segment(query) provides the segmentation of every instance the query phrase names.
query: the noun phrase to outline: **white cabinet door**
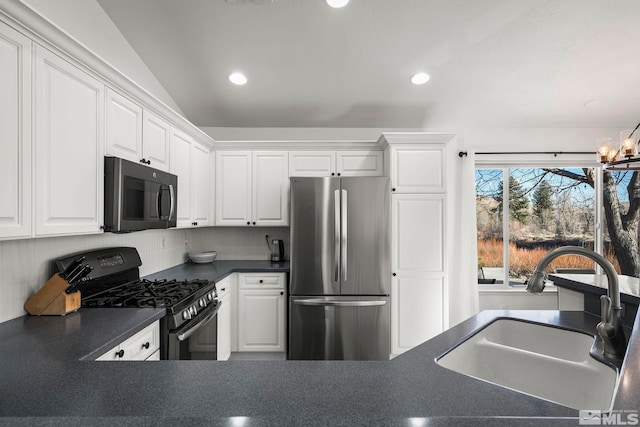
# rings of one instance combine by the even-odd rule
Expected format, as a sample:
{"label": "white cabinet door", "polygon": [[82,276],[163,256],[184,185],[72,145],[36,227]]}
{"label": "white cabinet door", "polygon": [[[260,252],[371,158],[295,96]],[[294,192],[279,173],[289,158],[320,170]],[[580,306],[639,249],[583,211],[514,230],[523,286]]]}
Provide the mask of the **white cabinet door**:
{"label": "white cabinet door", "polygon": [[239,330],[238,351],[285,351],[285,302],[284,291],[267,289],[263,290],[249,290],[239,289],[239,315],[238,324]]}
{"label": "white cabinet door", "polygon": [[337,168],[337,174],[341,176],[382,176],[384,171],[383,156],[382,151],[375,151],[339,151],[336,156]]}
{"label": "white cabinet door", "polygon": [[444,219],[445,197],[440,194],[393,194],[392,199],[392,271],[394,275],[392,282],[392,355],[397,355],[421,343],[443,331],[444,327],[444,297],[445,259],[444,237],[445,229]]}
{"label": "white cabinet door", "polygon": [[178,176],[178,188],[177,227],[184,227],[210,225],[210,215],[209,211],[210,203],[210,152],[208,148],[196,142],[189,136],[176,129],[171,129],[171,173]]}
{"label": "white cabinet door", "polygon": [[286,313],[285,304],[286,300],[285,289],[286,275],[282,273],[244,273],[238,275],[238,351],[285,351],[286,345],[285,329],[286,321]]}
{"label": "white cabinet door", "polygon": [[31,235],[31,92],[31,43],[29,39],[0,22],[0,94],[0,165],[0,180],[3,184],[4,192],[0,206],[0,238],[27,237]]}
{"label": "white cabinet door", "polygon": [[251,152],[243,151],[216,152],[215,184],[216,188],[215,197],[216,225],[236,226],[241,225],[251,225],[251,201],[252,197],[251,186],[252,157]]}
{"label": "white cabinet door", "polygon": [[35,235],[99,233],[103,224],[103,209],[104,85],[89,75],[40,46],[36,46],[35,65],[35,213]]}
{"label": "white cabinet door", "polygon": [[182,227],[191,226],[192,221],[191,218],[191,168],[192,138],[175,129],[171,129],[171,165],[170,172],[178,177],[177,206],[177,226]]}
{"label": "white cabinet door", "polygon": [[444,169],[445,159],[445,146],[442,144],[419,145],[394,145],[390,149],[391,186],[393,192],[400,193],[441,193],[445,191],[445,173]]}
{"label": "white cabinet door", "polygon": [[443,195],[417,194],[393,194],[392,199],[392,272],[407,274],[444,272],[444,237],[445,229],[444,218],[445,200]]}
{"label": "white cabinet door", "polygon": [[396,356],[422,343],[443,331],[444,325],[442,300],[444,284],[442,276],[437,274],[430,276],[397,276],[392,279],[392,317],[391,321],[392,327],[391,335],[392,343],[392,355]]}
{"label": "white cabinet door", "polygon": [[267,151],[263,152],[254,152],[252,162],[252,225],[279,226],[288,225],[289,184],[288,171],[288,157],[286,152]]}
{"label": "white cabinet door", "polygon": [[384,172],[383,152],[378,150],[357,150],[353,151],[293,151],[289,153],[289,176],[302,176],[320,177],[340,175],[341,176],[382,176]]}
{"label": "white cabinet door", "polygon": [[307,176],[314,177],[321,177],[330,176],[336,171],[336,161],[335,152],[331,151],[294,151],[289,153],[289,176],[303,177]]}
{"label": "white cabinet door", "polygon": [[170,142],[171,128],[169,124],[162,119],[156,116],[150,112],[145,110],[142,117],[143,137],[143,143],[142,158],[149,162],[149,166],[165,171],[170,171]]}
{"label": "white cabinet door", "polygon": [[126,159],[138,163],[142,157],[142,121],[143,111],[141,107],[111,89],[106,89],[106,154]]}
{"label": "white cabinet door", "polygon": [[192,212],[191,217],[193,221],[191,225],[198,226],[210,225],[210,213],[209,209],[210,205],[211,189],[210,162],[210,150],[206,147],[198,143],[194,142],[192,146],[192,154],[191,158],[192,162],[191,174],[192,196],[191,205]]}

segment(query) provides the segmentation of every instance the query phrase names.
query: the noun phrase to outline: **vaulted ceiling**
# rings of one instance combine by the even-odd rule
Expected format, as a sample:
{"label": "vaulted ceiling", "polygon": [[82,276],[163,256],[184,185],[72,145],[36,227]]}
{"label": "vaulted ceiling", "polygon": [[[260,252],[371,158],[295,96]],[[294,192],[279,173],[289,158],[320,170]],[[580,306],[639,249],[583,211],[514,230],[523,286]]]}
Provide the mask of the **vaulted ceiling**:
{"label": "vaulted ceiling", "polygon": [[[322,0],[97,0],[102,7],[193,124],[204,127],[265,127],[408,128],[435,129],[470,127],[633,127],[640,118],[640,0],[353,0],[344,8],[332,9]],[[248,77],[248,83],[240,87],[229,83],[228,74],[240,70]],[[409,78],[419,70],[428,73],[431,79],[424,85],[412,85]]]}

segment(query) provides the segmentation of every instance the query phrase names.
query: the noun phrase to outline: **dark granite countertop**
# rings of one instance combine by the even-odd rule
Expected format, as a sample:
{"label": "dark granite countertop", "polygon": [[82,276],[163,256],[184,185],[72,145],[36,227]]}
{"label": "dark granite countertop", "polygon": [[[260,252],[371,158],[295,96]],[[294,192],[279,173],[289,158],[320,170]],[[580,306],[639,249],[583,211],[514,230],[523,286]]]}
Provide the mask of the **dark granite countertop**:
{"label": "dark granite countertop", "polygon": [[[92,309],[84,308],[64,317],[23,317],[0,324],[0,342],[4,343],[0,363],[0,425],[105,425],[109,422],[121,425],[162,425],[166,424],[193,425],[428,425],[577,425],[578,411],[457,374],[434,363],[434,359],[473,330],[498,318],[506,316],[592,331],[598,319],[582,312],[536,311],[485,311],[408,352],[388,362],[340,361],[224,361],[94,362],[81,360],[106,350],[134,324],[141,328],[159,316],[156,309]],[[640,407],[640,363],[631,363],[624,368],[615,408],[635,409]],[[640,349],[635,333],[628,355],[633,361],[639,360]],[[115,318],[123,319],[127,327],[116,326]]]}
{"label": "dark granite countertop", "polygon": [[243,273],[262,272],[282,272],[289,273],[290,265],[289,261],[276,263],[265,260],[257,260],[253,261],[247,260],[217,260],[211,263],[204,263],[200,264],[189,262],[145,276],[145,278],[152,280],[157,279],[172,279],[183,280],[204,279],[214,281],[218,281],[235,272]]}
{"label": "dark granite countertop", "polygon": [[[0,356],[0,425],[172,425],[213,425],[246,426],[267,425],[396,426],[435,426],[464,425],[483,426],[578,425],[578,411],[459,374],[439,366],[433,360],[476,329],[504,316],[552,324],[593,333],[599,318],[584,312],[537,311],[484,311],[390,361],[208,361],[98,362],[89,361],[163,315],[161,309],[83,309],[64,317],[23,317],[0,324],[0,340],[3,350]],[[288,264],[277,266],[238,261],[217,261],[211,264],[186,264],[157,273],[159,277],[221,279],[233,272],[288,271]],[[623,410],[640,409],[640,341],[635,324],[614,407]]]}
{"label": "dark granite countertop", "polygon": [[[588,274],[550,274],[549,279],[557,286],[582,292],[588,292],[599,295],[606,294],[608,286],[606,275]],[[628,302],[640,304],[640,278],[619,275],[618,279],[620,291],[621,302]]]}

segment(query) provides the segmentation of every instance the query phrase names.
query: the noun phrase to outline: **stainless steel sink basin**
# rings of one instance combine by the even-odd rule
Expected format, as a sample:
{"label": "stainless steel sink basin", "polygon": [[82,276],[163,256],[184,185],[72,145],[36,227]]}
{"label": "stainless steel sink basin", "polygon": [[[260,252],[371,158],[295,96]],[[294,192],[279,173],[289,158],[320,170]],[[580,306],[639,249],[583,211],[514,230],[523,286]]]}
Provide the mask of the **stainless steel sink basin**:
{"label": "stainless steel sink basin", "polygon": [[589,351],[594,342],[594,336],[537,323],[531,323],[513,319],[498,319],[455,346],[435,361],[439,364],[448,369],[513,390],[577,409],[607,410],[611,408],[617,382],[618,374],[617,370],[590,357]]}

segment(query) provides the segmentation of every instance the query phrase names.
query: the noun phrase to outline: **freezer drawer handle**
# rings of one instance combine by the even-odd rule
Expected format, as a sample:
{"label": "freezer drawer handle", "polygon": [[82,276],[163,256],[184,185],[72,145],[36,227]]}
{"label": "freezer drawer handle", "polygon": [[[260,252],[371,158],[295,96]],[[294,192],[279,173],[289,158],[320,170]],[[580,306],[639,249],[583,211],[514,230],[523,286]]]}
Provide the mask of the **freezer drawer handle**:
{"label": "freezer drawer handle", "polygon": [[296,300],[292,300],[294,304],[311,306],[339,306],[354,307],[377,306],[381,306],[386,304],[386,301],[374,300],[348,301],[329,300],[319,299],[300,299]]}

